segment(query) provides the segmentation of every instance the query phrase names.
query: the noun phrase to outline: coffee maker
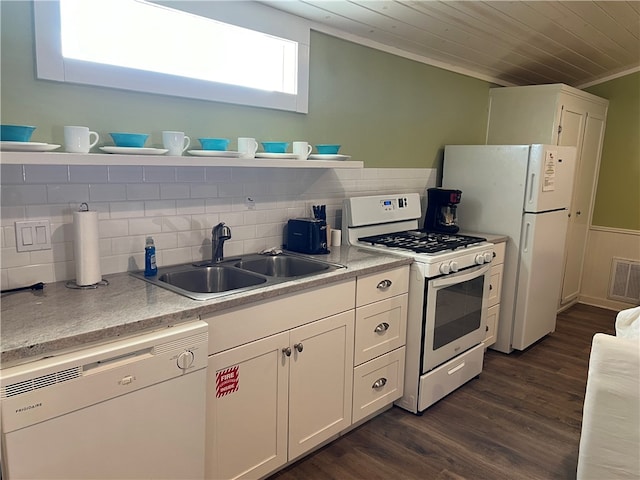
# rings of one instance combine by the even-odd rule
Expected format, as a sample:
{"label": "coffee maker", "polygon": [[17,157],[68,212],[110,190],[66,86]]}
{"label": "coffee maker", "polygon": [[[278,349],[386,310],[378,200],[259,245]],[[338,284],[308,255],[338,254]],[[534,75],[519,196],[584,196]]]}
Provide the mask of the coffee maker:
{"label": "coffee maker", "polygon": [[457,217],[456,213],[457,205],[460,201],[462,192],[460,190],[439,188],[429,188],[427,191],[427,207],[424,225],[424,231],[429,232],[437,232],[441,233],[454,234],[460,230],[457,224]]}

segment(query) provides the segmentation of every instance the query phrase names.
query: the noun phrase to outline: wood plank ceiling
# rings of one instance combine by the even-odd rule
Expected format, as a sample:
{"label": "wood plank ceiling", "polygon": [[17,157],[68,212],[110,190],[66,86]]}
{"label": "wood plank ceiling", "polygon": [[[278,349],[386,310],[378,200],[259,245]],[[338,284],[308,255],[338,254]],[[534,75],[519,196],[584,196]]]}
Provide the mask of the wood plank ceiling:
{"label": "wood plank ceiling", "polygon": [[398,50],[417,60],[470,75],[502,85],[518,85],[563,83],[579,88],[640,69],[640,1],[447,1],[425,0],[267,0],[260,2],[283,11],[311,20],[318,29],[330,33],[342,32],[388,48],[392,51]]}

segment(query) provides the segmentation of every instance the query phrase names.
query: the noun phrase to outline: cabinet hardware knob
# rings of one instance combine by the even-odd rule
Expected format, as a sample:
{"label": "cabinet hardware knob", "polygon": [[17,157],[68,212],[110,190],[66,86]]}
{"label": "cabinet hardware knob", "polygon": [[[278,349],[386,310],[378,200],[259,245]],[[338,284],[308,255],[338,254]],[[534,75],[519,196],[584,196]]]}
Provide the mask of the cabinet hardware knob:
{"label": "cabinet hardware knob", "polygon": [[581,211],[576,211],[576,215],[581,215]]}
{"label": "cabinet hardware knob", "polygon": [[377,389],[385,386],[387,382],[387,379],[383,377],[375,381],[372,386],[373,389]]}
{"label": "cabinet hardware knob", "polygon": [[490,291],[491,290],[493,290],[493,286],[491,283],[489,286]]}
{"label": "cabinet hardware knob", "polygon": [[284,355],[288,357],[291,356],[292,351],[290,347],[281,348]]}
{"label": "cabinet hardware knob", "polygon": [[389,329],[389,324],[386,322],[382,322],[375,327],[374,332],[377,333],[381,333]]}
{"label": "cabinet hardware knob", "polygon": [[485,331],[488,332],[489,330],[488,324],[485,328]]}
{"label": "cabinet hardware knob", "polygon": [[381,281],[380,281],[377,286],[378,289],[384,289],[388,288],[392,285],[392,281],[388,279],[386,279]]}
{"label": "cabinet hardware knob", "polygon": [[303,344],[301,343],[296,343],[298,344],[294,344],[294,347],[299,353],[303,351]]}

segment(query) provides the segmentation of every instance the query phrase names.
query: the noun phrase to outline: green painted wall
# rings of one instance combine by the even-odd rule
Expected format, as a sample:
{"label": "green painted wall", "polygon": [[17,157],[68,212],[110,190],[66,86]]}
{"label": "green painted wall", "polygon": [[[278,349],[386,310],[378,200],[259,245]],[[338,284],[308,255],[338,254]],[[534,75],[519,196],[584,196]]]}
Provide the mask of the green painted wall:
{"label": "green painted wall", "polygon": [[640,71],[633,74],[584,89],[588,92],[610,100],[595,204],[592,224],[601,226],[635,230],[640,230]]}
{"label": "green painted wall", "polygon": [[307,140],[312,143],[339,143],[343,145],[341,152],[363,161],[367,167],[432,167],[440,165],[443,145],[447,143],[483,143],[486,127],[489,83],[443,70],[312,31],[309,111],[307,115],[265,109],[37,80],[35,73],[32,8],[30,2],[11,2],[1,1],[1,122],[37,125],[32,141],[63,143],[62,126],[67,125],[85,125],[101,133],[100,145],[110,142],[108,131],[130,131],[150,133],[151,137],[145,146],[161,146],[161,130],[183,130],[194,139],[200,136],[228,137],[232,139],[231,148],[235,148],[235,139],[239,136],[253,136],[259,140]]}

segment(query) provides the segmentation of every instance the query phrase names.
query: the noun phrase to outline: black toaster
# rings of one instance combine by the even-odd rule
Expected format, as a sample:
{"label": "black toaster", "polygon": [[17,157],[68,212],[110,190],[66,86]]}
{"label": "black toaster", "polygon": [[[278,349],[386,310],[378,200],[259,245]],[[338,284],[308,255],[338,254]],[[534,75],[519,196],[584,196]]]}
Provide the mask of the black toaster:
{"label": "black toaster", "polygon": [[288,220],[287,231],[287,241],[286,248],[291,251],[309,254],[325,254],[330,252],[327,248],[327,225],[325,220],[309,218],[298,218]]}

